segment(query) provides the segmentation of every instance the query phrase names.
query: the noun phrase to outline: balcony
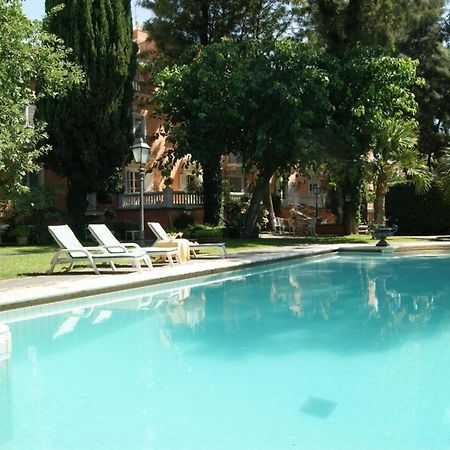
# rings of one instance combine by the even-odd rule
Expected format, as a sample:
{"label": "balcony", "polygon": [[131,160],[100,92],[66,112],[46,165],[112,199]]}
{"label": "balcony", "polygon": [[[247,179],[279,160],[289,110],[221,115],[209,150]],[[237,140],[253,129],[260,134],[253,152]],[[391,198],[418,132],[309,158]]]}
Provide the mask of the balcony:
{"label": "balcony", "polygon": [[[171,208],[180,209],[199,208],[203,207],[203,194],[192,193],[181,191],[174,191],[171,189],[165,189],[164,191],[158,192],[150,192],[144,193],[144,209],[160,209]],[[138,209],[140,206],[140,197],[139,193],[135,193],[131,194],[123,194],[119,196],[119,200],[118,209]]]}

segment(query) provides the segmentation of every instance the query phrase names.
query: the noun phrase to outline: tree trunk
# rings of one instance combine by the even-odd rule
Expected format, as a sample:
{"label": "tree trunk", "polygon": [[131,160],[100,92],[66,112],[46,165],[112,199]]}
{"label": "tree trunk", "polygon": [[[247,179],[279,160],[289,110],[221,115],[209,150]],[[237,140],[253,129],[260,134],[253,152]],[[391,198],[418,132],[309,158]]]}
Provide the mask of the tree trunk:
{"label": "tree trunk", "polygon": [[275,215],[272,198],[270,186],[270,179],[266,186],[266,190],[264,194],[264,204],[267,209],[269,213],[269,219],[270,229],[274,231],[275,223]]}
{"label": "tree trunk", "polygon": [[80,179],[80,182],[69,180],[66,200],[67,204],[67,209],[70,219],[69,224],[77,235],[84,238],[86,220],[85,215],[88,203],[87,198],[88,191],[85,184]]}
{"label": "tree trunk", "polygon": [[378,225],[385,225],[385,201],[388,190],[387,178],[384,174],[380,174],[377,179],[375,196],[374,205],[374,223]]}
{"label": "tree trunk", "polygon": [[206,162],[202,163],[203,177],[203,195],[204,217],[204,223],[216,226],[220,221],[222,190],[222,185],[220,159],[215,161]]}
{"label": "tree trunk", "polygon": [[360,186],[353,183],[350,179],[346,179],[344,185],[342,189],[343,199],[343,219],[344,231],[346,235],[358,233],[359,215],[361,200]]}
{"label": "tree trunk", "polygon": [[250,238],[254,237],[258,216],[260,206],[263,199],[270,179],[273,174],[264,175],[260,173],[257,180],[251,199],[249,208],[247,212],[247,216],[245,226],[243,233],[243,238]]}

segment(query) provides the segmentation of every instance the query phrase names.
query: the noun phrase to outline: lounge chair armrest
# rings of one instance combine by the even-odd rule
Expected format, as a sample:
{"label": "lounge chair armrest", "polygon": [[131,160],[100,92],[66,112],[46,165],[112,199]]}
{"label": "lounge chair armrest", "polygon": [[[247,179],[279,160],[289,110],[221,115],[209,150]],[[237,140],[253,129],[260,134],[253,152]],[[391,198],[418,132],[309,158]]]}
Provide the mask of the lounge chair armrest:
{"label": "lounge chair armrest", "polygon": [[[128,251],[126,247],[124,245],[120,244],[121,245],[105,245],[101,247],[103,248],[110,253],[127,253]],[[117,250],[120,250],[120,252],[117,252]]]}
{"label": "lounge chair armrest", "polygon": [[[92,247],[84,247],[82,248],[88,252],[86,253],[94,253],[105,254],[109,252],[103,247],[105,246],[94,246]],[[70,250],[73,251],[77,251],[78,249],[76,250]]]}
{"label": "lounge chair armrest", "polygon": [[127,249],[128,248],[137,249],[141,249],[141,246],[135,243],[122,243],[121,245]]}
{"label": "lounge chair armrest", "polygon": [[62,248],[58,250],[57,249],[57,253],[62,254],[64,253],[69,254],[73,252],[76,252],[85,254],[87,256],[91,253],[87,250],[89,249],[85,247],[83,248],[76,248],[72,249],[68,248]]}

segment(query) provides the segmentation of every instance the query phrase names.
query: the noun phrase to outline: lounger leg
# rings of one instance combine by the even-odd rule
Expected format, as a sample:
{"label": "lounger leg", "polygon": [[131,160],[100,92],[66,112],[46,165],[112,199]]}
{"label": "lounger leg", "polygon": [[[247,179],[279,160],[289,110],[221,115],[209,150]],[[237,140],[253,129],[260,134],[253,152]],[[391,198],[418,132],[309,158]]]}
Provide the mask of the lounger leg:
{"label": "lounger leg", "polygon": [[153,268],[152,262],[150,257],[147,254],[144,258],[144,262],[145,262],[149,269]]}
{"label": "lounger leg", "polygon": [[173,266],[174,265],[172,256],[173,255],[167,254],[167,256],[169,263],[169,264],[172,268]]}
{"label": "lounger leg", "polygon": [[92,257],[89,254],[88,259],[89,263],[90,261],[91,266],[93,269],[95,273],[95,274],[100,275],[100,272]]}
{"label": "lounger leg", "polygon": [[58,254],[55,254],[52,260],[50,269],[47,272],[48,275],[52,274],[58,262]]}
{"label": "lounger leg", "polygon": [[227,258],[227,252],[225,247],[223,246],[221,246],[220,249],[222,253],[222,257],[225,258]]}
{"label": "lounger leg", "polygon": [[142,267],[141,266],[140,262],[136,259],[135,261],[134,259],[134,265],[137,271],[140,272],[141,272]]}
{"label": "lounger leg", "polygon": [[117,271],[117,269],[114,262],[112,261],[109,262],[109,263],[113,271]]}

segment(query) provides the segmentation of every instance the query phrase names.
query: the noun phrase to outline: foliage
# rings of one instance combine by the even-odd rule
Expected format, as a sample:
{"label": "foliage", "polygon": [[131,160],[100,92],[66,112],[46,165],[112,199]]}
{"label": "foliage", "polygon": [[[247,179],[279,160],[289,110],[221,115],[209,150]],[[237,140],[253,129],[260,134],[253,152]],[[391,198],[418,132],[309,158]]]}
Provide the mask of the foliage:
{"label": "foliage", "polygon": [[[240,238],[244,233],[249,210],[251,201],[251,196],[245,195],[237,199],[229,197],[224,201],[224,223],[225,225],[224,236],[231,238]],[[258,237],[260,232],[267,227],[269,222],[268,217],[268,211],[264,208],[262,204],[259,204],[256,224],[253,231],[252,238]]]}
{"label": "foliage", "polygon": [[275,39],[286,34],[297,34],[301,28],[306,2],[302,0],[186,0],[140,0],[141,5],[153,11],[152,18],[145,23],[144,28],[155,41],[160,52],[170,59],[177,59],[188,46],[195,44],[208,45],[214,43],[219,43],[226,38],[232,41],[241,41],[247,39]]}
{"label": "foliage", "polygon": [[23,224],[18,224],[13,228],[9,231],[9,235],[13,237],[28,237],[31,231],[30,226]]}
{"label": "foliage", "polygon": [[240,119],[238,99],[242,92],[241,80],[235,76],[235,68],[239,60],[239,48],[231,44],[216,44],[199,49],[193,49],[186,53],[181,64],[165,68],[156,78],[157,89],[155,95],[157,114],[164,119],[165,126],[169,139],[174,145],[159,165],[171,168],[178,158],[187,157],[201,165],[203,172],[204,210],[205,222],[217,225],[219,221],[221,190],[220,158],[233,150],[233,140],[238,129],[236,125]]}
{"label": "foliage", "polygon": [[335,107],[331,123],[327,146],[329,152],[328,159],[333,175],[333,180],[340,190],[346,233],[356,232],[357,218],[365,191],[364,172],[367,151],[375,146],[379,135],[386,126],[386,122],[392,119],[402,123],[410,120],[415,116],[417,105],[412,89],[422,81],[415,76],[417,63],[409,58],[400,58],[387,54],[384,50],[379,48],[355,47],[330,63],[330,70],[334,75],[330,76],[332,83],[332,102]]}
{"label": "foliage", "polygon": [[394,223],[399,226],[398,234],[407,235],[429,235],[450,234],[450,203],[436,184],[433,184],[427,192],[421,193],[417,193],[412,185],[402,185],[395,185],[389,192],[386,198],[386,215],[392,225]]}
{"label": "foliage", "polygon": [[[87,206],[86,194],[92,192],[102,193],[111,185],[110,180],[128,159],[130,151],[132,123],[131,108],[133,92],[131,83],[135,72],[135,59],[136,47],[132,40],[132,26],[130,4],[121,0],[81,0],[76,2],[67,2],[65,7],[50,15],[46,22],[46,27],[62,39],[73,49],[72,59],[83,67],[86,73],[86,83],[72,90],[64,99],[43,102],[40,106],[43,114],[48,123],[48,134],[54,150],[47,155],[46,162],[56,173],[68,179],[68,209],[75,222],[83,217]],[[46,0],[46,11],[62,4],[62,0]]]}
{"label": "foliage", "polygon": [[176,230],[184,230],[189,227],[193,225],[194,225],[194,218],[188,213],[183,213],[175,217],[173,221],[173,225]]}
{"label": "foliage", "polygon": [[411,182],[420,193],[425,191],[431,186],[431,175],[425,162],[416,148],[417,140],[416,123],[412,121],[400,121],[388,118],[384,121],[385,125],[375,137],[373,148],[368,165],[370,179],[375,187],[375,196],[374,207],[375,223],[384,224],[385,208],[385,198],[391,186],[397,184]]}
{"label": "foliage", "polygon": [[14,205],[12,220],[13,224],[24,224],[31,226],[32,232],[30,238],[33,241],[39,243],[45,243],[49,241],[49,236],[47,230],[47,226],[52,223],[59,221],[61,218],[61,213],[54,208],[54,200],[61,187],[57,186],[35,186],[24,192],[18,193],[13,197]]}
{"label": "foliage", "polygon": [[216,237],[223,237],[224,227],[222,226],[213,226],[201,224],[195,224],[187,227],[183,232],[183,237],[188,238]]}
{"label": "foliage", "polygon": [[[25,113],[28,108],[42,98],[54,97],[64,95],[70,87],[81,83],[82,75],[79,67],[68,60],[70,51],[65,48],[62,41],[42,29],[41,22],[27,20],[22,11],[20,0],[0,0],[0,170],[0,188],[6,196],[25,190],[23,179],[27,172],[35,172],[39,170],[37,159],[49,149],[45,144],[44,122],[35,120],[33,125],[30,116],[27,124]],[[32,89],[35,83],[40,87],[37,92]]]}
{"label": "foliage", "polygon": [[126,231],[136,231],[139,229],[138,225],[134,222],[115,220],[110,219],[105,221],[107,226],[119,240],[126,240]]}

